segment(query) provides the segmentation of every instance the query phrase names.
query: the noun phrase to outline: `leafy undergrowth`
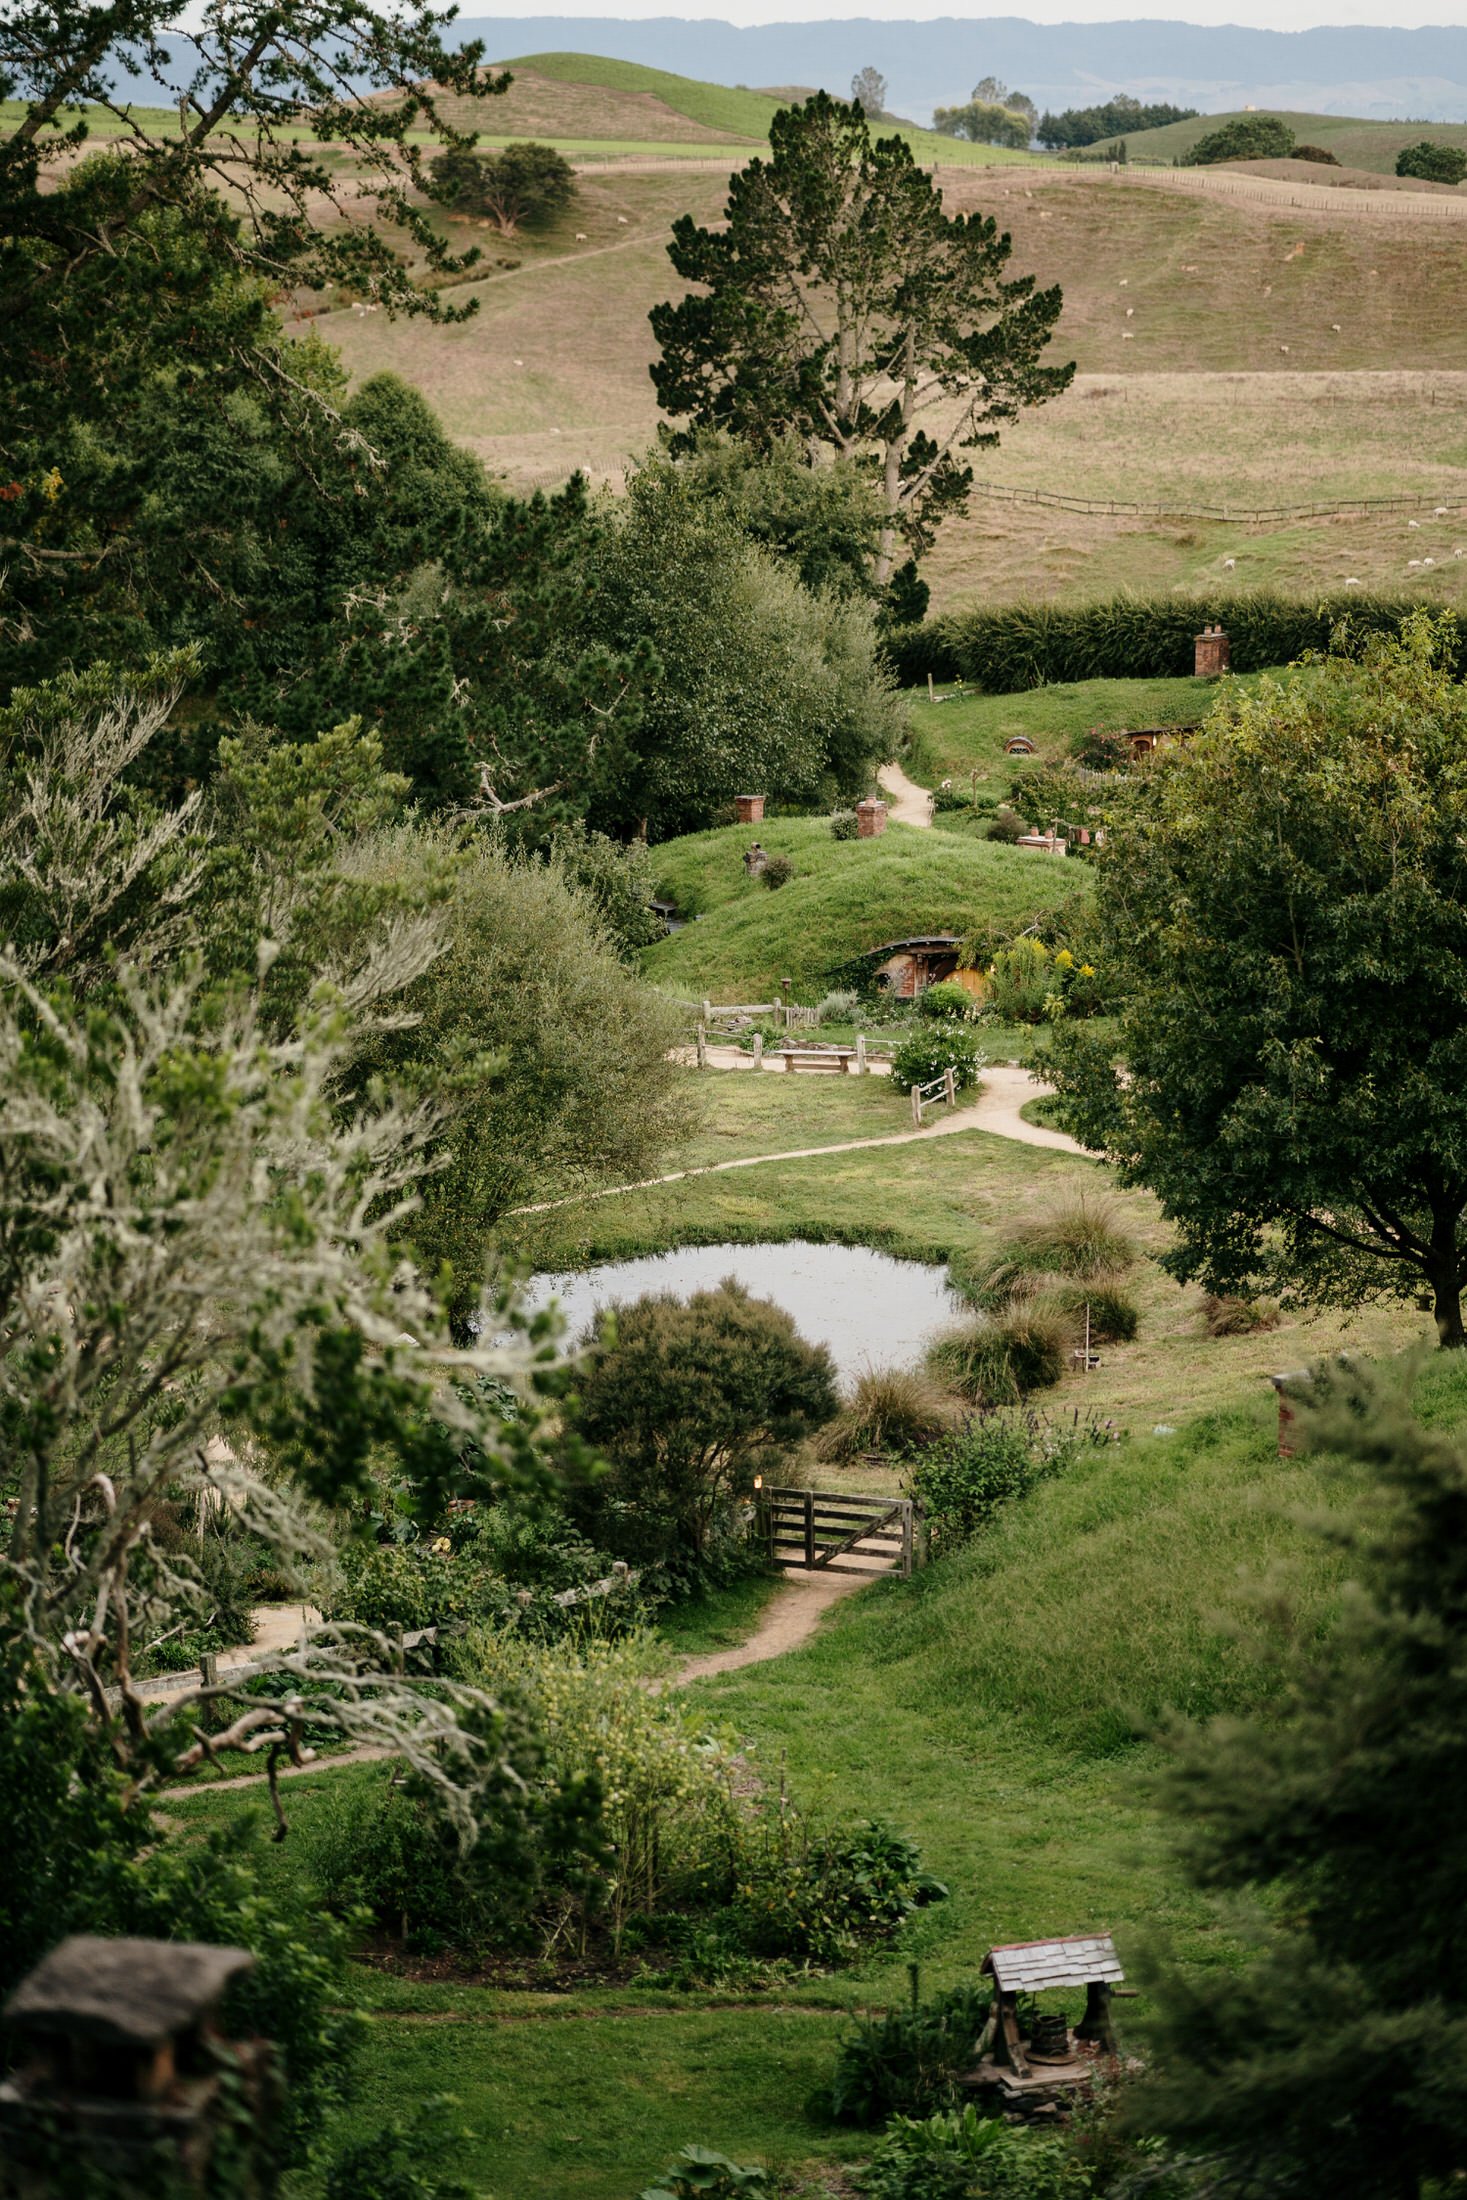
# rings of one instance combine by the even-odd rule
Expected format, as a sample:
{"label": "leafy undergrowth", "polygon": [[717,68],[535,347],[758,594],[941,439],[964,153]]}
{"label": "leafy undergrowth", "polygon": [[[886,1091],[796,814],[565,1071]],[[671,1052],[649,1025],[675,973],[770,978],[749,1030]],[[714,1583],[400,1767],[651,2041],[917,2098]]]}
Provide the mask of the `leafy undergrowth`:
{"label": "leafy undergrowth", "polygon": [[[729,826],[667,842],[655,850],[662,891],[684,910],[703,914],[645,952],[644,967],[653,980],[698,998],[774,1000],[784,977],[792,978],[795,999],[815,1001],[847,966],[888,941],[926,934],[965,934],[983,923],[1016,928],[1088,882],[1081,867],[1047,860],[1041,854],[892,823],[878,840],[837,842],[824,819],[774,818],[758,829]],[[740,857],[757,836],[770,852],[791,856],[796,875],[775,891],[745,877]]]}

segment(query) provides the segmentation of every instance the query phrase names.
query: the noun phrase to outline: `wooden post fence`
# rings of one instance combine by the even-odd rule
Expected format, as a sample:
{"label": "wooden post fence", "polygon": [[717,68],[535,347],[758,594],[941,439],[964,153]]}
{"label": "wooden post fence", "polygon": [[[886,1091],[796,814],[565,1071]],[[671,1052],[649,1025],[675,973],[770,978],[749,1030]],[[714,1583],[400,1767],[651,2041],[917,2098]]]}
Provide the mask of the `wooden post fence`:
{"label": "wooden post fence", "polygon": [[804,1497],[804,1531],[805,1563],[807,1567],[813,1570],[815,1563],[815,1534],[814,1493],[807,1490]]}
{"label": "wooden post fence", "polygon": [[705,1024],[700,1022],[697,1028],[696,1039],[696,1048],[697,1068],[701,1071],[708,1069],[707,1031]]}

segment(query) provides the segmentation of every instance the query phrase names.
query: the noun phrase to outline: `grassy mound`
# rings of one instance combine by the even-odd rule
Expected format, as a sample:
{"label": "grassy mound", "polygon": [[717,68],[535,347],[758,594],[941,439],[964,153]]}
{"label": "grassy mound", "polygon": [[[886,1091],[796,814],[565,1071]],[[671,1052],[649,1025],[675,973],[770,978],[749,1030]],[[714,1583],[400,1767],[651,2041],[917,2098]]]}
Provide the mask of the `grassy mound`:
{"label": "grassy mound", "polygon": [[[941,932],[965,933],[985,920],[1020,924],[1088,882],[1084,868],[1027,851],[894,824],[876,841],[836,842],[822,819],[772,819],[759,829],[729,826],[671,841],[656,849],[662,893],[698,919],[647,951],[644,969],[659,984],[721,999],[774,999],[781,978],[792,978],[796,999],[817,999],[832,975],[864,952],[899,938]],[[790,856],[797,875],[777,891],[745,877],[740,858],[757,836],[769,851]]]}
{"label": "grassy mound", "polygon": [[1127,680],[1088,680],[993,696],[946,688],[939,708],[928,703],[925,688],[913,691],[912,721],[921,760],[934,780],[949,777],[962,786],[976,769],[980,787],[991,778],[996,785],[1026,767],[1026,759],[1005,754],[1005,742],[1022,735],[1036,742],[1035,762],[1050,762],[1068,755],[1072,739],[1094,728],[1112,731],[1196,723],[1205,717],[1217,695],[1216,682],[1162,678]]}

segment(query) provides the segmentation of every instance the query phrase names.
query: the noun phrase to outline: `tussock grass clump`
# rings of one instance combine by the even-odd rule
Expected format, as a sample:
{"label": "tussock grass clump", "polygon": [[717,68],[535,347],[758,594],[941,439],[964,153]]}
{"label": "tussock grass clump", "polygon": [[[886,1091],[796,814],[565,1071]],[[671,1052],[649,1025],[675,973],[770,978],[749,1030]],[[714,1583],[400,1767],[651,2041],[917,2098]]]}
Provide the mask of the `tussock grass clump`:
{"label": "tussock grass clump", "polygon": [[1208,1335],[1215,1338],[1269,1331],[1279,1326],[1282,1316],[1278,1302],[1269,1298],[1250,1298],[1233,1295],[1209,1295],[1203,1301],[1203,1318]]}
{"label": "tussock grass clump", "polygon": [[1065,1372],[1075,1333],[1073,1317],[1060,1310],[1025,1301],[1014,1303],[1001,1315],[981,1317],[936,1339],[926,1355],[929,1369],[967,1400],[986,1406],[1017,1404],[1028,1392],[1057,1385]]}
{"label": "tussock grass clump", "polygon": [[816,1441],[817,1456],[832,1463],[845,1463],[865,1453],[876,1452],[894,1455],[919,1451],[945,1434],[951,1425],[952,1413],[941,1389],[922,1369],[867,1368],[859,1374],[850,1397]]}
{"label": "tussock grass clump", "polygon": [[1102,1287],[1112,1289],[1137,1260],[1137,1247],[1109,1200],[1083,1192],[1018,1230],[986,1262],[959,1255],[949,1266],[950,1282],[973,1306],[995,1313],[1016,1303],[1050,1293],[1055,1278],[1093,1285],[1097,1296]]}
{"label": "tussock grass clump", "polygon": [[1010,1257],[1024,1256],[1032,1268],[1086,1281],[1127,1271],[1138,1257],[1135,1242],[1122,1223],[1111,1200],[1083,1192],[1017,1233],[1008,1249]]}
{"label": "tussock grass clump", "polygon": [[1100,1278],[1088,1283],[1071,1282],[1045,1290],[1040,1301],[1041,1306],[1058,1311],[1071,1320],[1078,1336],[1083,1337],[1087,1305],[1089,1309],[1090,1336],[1093,1343],[1119,1343],[1132,1341],[1138,1332],[1140,1313],[1135,1300],[1117,1280]]}

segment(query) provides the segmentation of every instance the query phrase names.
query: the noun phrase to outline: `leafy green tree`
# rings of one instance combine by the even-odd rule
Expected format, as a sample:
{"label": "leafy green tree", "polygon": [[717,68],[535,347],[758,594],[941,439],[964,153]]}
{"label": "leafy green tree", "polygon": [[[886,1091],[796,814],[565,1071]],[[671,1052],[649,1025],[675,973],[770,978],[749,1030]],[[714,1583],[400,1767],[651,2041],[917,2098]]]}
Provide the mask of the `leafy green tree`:
{"label": "leafy green tree", "polygon": [[934,110],[932,128],[940,133],[970,142],[1006,146],[1021,150],[1028,149],[1032,132],[1032,119],[1028,114],[976,98],[962,105],[953,107],[939,107]]}
{"label": "leafy green tree", "polygon": [[756,1300],[730,1278],[715,1290],[694,1293],[685,1303],[669,1295],[649,1295],[599,1318],[594,1337],[598,1347],[578,1383],[572,1418],[576,1431],[611,1463],[611,1476],[600,1488],[597,1533],[609,1541],[614,1530],[605,1499],[630,1509],[632,1534],[643,1548],[703,1558],[735,1501],[750,1494],[754,1472],[834,1416],[839,1403],[828,1350],[801,1339],[790,1316],[769,1301]]}
{"label": "leafy green tree", "polygon": [[1060,293],[1006,273],[1012,245],[990,216],[946,216],[939,193],[900,137],[874,139],[862,110],[819,94],[773,119],[770,160],[756,159],[732,178],[723,225],[704,229],[686,215],[675,224],[669,253],[676,272],[698,288],[681,301],[657,306],[650,317],[660,352],[651,373],[664,411],[690,424],[671,439],[681,449],[697,427],[719,426],[761,448],[792,434],[811,447],[861,462],[880,483],[884,523],[871,575],[883,587],[898,560],[898,545],[925,549],[942,518],[965,501],[973,475],[958,454],[997,443],[1000,424],[1067,387],[1074,369],[1040,364],[1062,307]]}
{"label": "leafy green tree", "polygon": [[[459,271],[417,199],[426,178],[423,138],[462,147],[474,141],[450,123],[444,97],[479,99],[507,90],[509,77],[485,75],[481,42],[448,49],[438,35],[449,18],[424,3],[385,11],[350,0],[247,0],[243,8],[206,0],[181,33],[172,0],[115,0],[99,9],[74,0],[18,0],[7,11],[0,61],[0,90],[13,107],[0,142],[0,268],[9,305],[56,284],[58,245],[68,247],[67,276],[109,259],[140,218],[157,208],[182,208],[202,227],[201,250],[209,260],[231,260],[269,285],[353,282],[405,310],[457,317],[411,270],[393,232],[435,272]],[[90,229],[52,219],[43,184],[88,139],[89,111],[108,117],[109,143],[127,158],[110,166],[110,203],[93,208]],[[159,86],[157,105],[139,106],[115,90],[116,72],[142,68]],[[351,150],[350,181],[320,151],[327,145]],[[370,199],[372,220],[361,220],[361,195]]]}
{"label": "leafy green tree", "polygon": [[657,668],[642,684],[636,729],[597,757],[598,778],[588,806],[592,825],[621,834],[645,829],[655,839],[706,826],[746,787],[814,806],[841,791],[859,792],[874,764],[894,753],[899,731],[894,693],[877,662],[875,632],[868,604],[807,592],[792,571],[776,564],[665,462],[635,475],[622,509],[581,568],[582,604],[569,638],[624,663],[640,648],[651,649]]}
{"label": "leafy green tree", "polygon": [[573,890],[559,866],[509,855],[482,832],[462,846],[446,833],[407,827],[370,840],[342,860],[348,879],[415,903],[443,895],[444,949],[402,998],[410,1023],[363,1046],[353,1079],[364,1091],[379,1074],[433,1103],[439,1120],[429,1150],[434,1162],[401,1229],[427,1266],[450,1266],[449,1305],[467,1319],[478,1308],[492,1224],[517,1202],[572,1193],[594,1183],[643,1179],[690,1128],[687,1082],[668,1058],[683,1033],[673,1009],[628,969],[602,930],[590,897]]}
{"label": "leafy green tree", "polygon": [[1467,1462],[1458,1443],[1422,1428],[1384,1379],[1363,1370],[1342,1370],[1307,1387],[1314,1438],[1332,1453],[1337,1507],[1316,1529],[1347,1554],[1352,1583],[1328,1637],[1284,1614],[1267,1646],[1283,1683],[1264,1714],[1213,1721],[1180,1734],[1169,1790],[1191,1876],[1201,1888],[1267,1896],[1253,1957],[1241,1970],[1166,1971],[1152,1983],[1159,2009],[1154,2068],[1131,2106],[1133,2121],[1170,2136],[1193,2161],[1209,2194],[1331,2200],[1343,2191],[1406,2200],[1449,2189],[1467,2152],[1467,1819],[1457,1805],[1467,1780]]}
{"label": "leafy green tree", "polygon": [[1426,180],[1457,186],[1467,179],[1467,151],[1459,146],[1429,141],[1423,141],[1402,150],[1396,161],[1395,172],[1398,177]]}
{"label": "leafy green tree", "polygon": [[[760,548],[793,567],[806,588],[849,596],[869,596],[871,572],[882,532],[882,507],[878,484],[855,461],[841,458],[812,468],[805,448],[790,435],[759,449],[711,428],[697,431],[676,469],[687,492],[724,512]],[[651,471],[668,462],[655,457],[647,462]]]}
{"label": "leafy green tree", "polygon": [[553,146],[532,142],[511,143],[495,154],[461,150],[448,151],[433,161],[431,171],[435,190],[457,209],[490,217],[504,236],[513,235],[519,228],[545,225],[570,205],[576,194],[575,169]]}
{"label": "leafy green tree", "polygon": [[1261,114],[1239,116],[1200,138],[1182,157],[1183,166],[1203,166],[1227,161],[1288,157],[1294,150],[1295,135],[1292,129],[1278,117]]}
{"label": "leafy green tree", "polygon": [[1399,639],[1372,638],[1359,659],[1339,653],[1246,695],[1223,693],[1202,736],[1155,774],[1150,793],[1108,842],[1097,867],[1101,962],[1122,989],[1119,1076],[1105,1043],[1061,1032],[1051,1044],[1070,1119],[1084,1142],[1116,1155],[1125,1181],[1152,1187],[1180,1233],[1169,1267],[1219,1294],[1247,1293],[1268,1276],[1297,1299],[1356,1306],[1368,1296],[1429,1294],[1442,1344],[1461,1347],[1467,1165],[1467,692],[1447,671],[1454,631],[1418,613]]}

